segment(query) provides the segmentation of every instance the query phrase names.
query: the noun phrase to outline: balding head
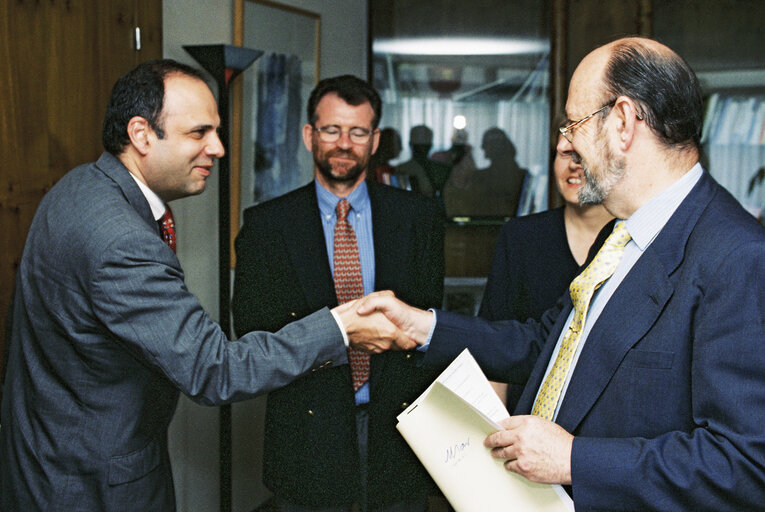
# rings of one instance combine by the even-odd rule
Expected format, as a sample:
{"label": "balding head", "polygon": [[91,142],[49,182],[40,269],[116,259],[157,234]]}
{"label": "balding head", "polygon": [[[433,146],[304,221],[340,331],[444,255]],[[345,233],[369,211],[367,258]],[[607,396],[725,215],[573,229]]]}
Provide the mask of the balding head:
{"label": "balding head", "polygon": [[698,81],[688,65],[674,52],[658,42],[642,38],[624,38],[598,48],[584,58],[572,77],[566,109],[570,121],[565,133],[573,147],[572,160],[581,164],[586,177],[586,186],[580,190],[580,201],[590,204],[602,203],[616,218],[627,218],[642,205],[674,182],[698,161],[703,108]]}
{"label": "balding head", "polygon": [[617,40],[595,50],[585,57],[572,78],[571,91],[585,89],[588,95],[599,95],[599,104],[605,104],[623,95],[634,101],[640,113],[659,141],[669,148],[681,150],[692,148],[699,150],[703,118],[703,102],[697,78],[685,61],[671,49],[660,43],[646,38],[631,37]]}

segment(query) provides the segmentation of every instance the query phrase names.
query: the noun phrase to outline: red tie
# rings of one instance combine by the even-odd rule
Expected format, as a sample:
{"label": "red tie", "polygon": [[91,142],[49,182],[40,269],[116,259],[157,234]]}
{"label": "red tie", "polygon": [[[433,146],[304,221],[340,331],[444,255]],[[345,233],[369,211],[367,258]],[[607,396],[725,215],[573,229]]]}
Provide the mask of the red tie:
{"label": "red tie", "polygon": [[174,219],[170,207],[166,204],[166,210],[159,222],[162,236],[166,244],[175,252],[176,250],[176,237]]}
{"label": "red tie", "polygon": [[[362,297],[364,293],[359,254],[355,233],[347,218],[351,205],[347,200],[343,199],[337,203],[336,209],[337,217],[334,233],[334,284],[337,298],[339,304]],[[349,358],[354,390],[358,390],[369,378],[370,358],[368,354],[349,348]]]}

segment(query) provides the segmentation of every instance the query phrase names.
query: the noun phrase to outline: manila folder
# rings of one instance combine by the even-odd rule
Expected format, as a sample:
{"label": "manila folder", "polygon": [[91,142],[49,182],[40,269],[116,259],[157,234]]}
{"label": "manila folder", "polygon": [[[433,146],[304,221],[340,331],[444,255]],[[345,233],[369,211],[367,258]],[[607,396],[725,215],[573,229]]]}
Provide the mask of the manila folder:
{"label": "manila folder", "polygon": [[505,469],[502,460],[493,458],[483,442],[488,435],[498,430],[495,424],[437,380],[419,400],[398,416],[398,429],[457,512],[511,512],[573,512],[573,503],[562,487],[533,483],[523,477]]}

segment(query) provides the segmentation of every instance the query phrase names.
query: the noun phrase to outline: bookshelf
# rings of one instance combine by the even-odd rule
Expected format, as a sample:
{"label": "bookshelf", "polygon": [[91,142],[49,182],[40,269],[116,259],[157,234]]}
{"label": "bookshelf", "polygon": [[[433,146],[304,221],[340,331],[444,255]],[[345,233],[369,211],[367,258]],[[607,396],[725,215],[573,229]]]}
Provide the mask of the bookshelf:
{"label": "bookshelf", "polygon": [[702,140],[706,158],[705,165],[711,174],[737,198],[741,204],[762,222],[765,205],[765,92],[760,93],[744,91],[735,92],[712,92],[707,100]]}
{"label": "bookshelf", "polygon": [[711,175],[726,188],[752,213],[762,221],[765,207],[765,47],[762,43],[761,22],[765,17],[765,3],[760,0],[674,0],[670,2],[660,2],[653,0],[652,4],[653,36],[679,53],[696,72],[705,94],[706,107],[702,139],[704,154],[702,162]]}

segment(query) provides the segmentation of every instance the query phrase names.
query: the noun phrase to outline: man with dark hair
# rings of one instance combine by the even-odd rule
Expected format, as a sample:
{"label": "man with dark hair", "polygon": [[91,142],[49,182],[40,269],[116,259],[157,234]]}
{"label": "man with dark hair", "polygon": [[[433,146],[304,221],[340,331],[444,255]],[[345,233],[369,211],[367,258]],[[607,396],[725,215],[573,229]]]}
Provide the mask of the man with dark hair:
{"label": "man with dark hair", "polygon": [[[95,162],[72,169],[43,198],[31,226],[17,276],[0,429],[0,508],[7,511],[173,511],[175,503],[166,432],[181,391],[199,403],[211,405],[243,399],[274,389],[308,372],[347,362],[346,345],[337,321],[342,321],[352,339],[363,341],[347,308],[324,309],[275,333],[254,332],[233,343],[206,314],[184,283],[184,274],[174,252],[175,239],[166,202],[203,191],[216,159],[225,153],[217,133],[219,118],[214,96],[196,71],[170,60],[143,63],[116,83],[109,102],[103,136],[107,151]],[[388,347],[387,343],[357,343],[352,345],[377,351]]]}
{"label": "man with dark hair", "polygon": [[488,322],[442,312],[433,313],[412,308],[385,293],[364,299],[358,312],[380,309],[420,344],[428,344],[425,363],[444,364],[468,346],[490,379],[528,382],[513,416],[503,423],[505,429],[489,436],[484,443],[510,470],[536,482],[568,484],[577,510],[761,510],[765,501],[765,446],[762,426],[765,421],[765,279],[765,230],[698,164],[702,106],[698,82],[688,65],[669,48],[649,39],[627,37],[592,51],[577,67],[571,81],[566,109],[570,122],[560,130],[572,145],[576,162],[581,162],[587,182],[579,202],[602,203],[617,220],[607,226],[609,237],[554,308],[545,313],[540,322]]}
{"label": "man with dark hair", "polygon": [[[647,46],[631,44],[627,41],[614,43],[613,51],[604,73],[603,79],[605,92],[609,97],[629,96],[640,105],[644,105],[645,122],[659,139],[669,148],[681,149],[687,147],[700,150],[700,141],[703,122],[703,101],[700,87],[694,73],[676,53],[652,52]],[[661,77],[661,90],[657,91],[656,78]]]}
{"label": "man with dark hair", "polygon": [[[376,91],[361,79],[348,75],[322,80],[311,94],[303,136],[304,145],[313,154],[315,180],[297,190],[246,210],[244,224],[236,240],[237,262],[234,285],[233,314],[235,329],[240,335],[255,329],[276,329],[321,307],[330,307],[378,289],[390,289],[422,308],[441,304],[443,288],[443,226],[433,201],[416,194],[365,180],[372,154],[378,149],[380,101]],[[416,368],[423,354],[412,352],[392,352],[361,361],[351,353],[351,365],[312,373],[269,395],[266,416],[264,458],[264,482],[275,494],[278,511],[349,511],[355,501],[362,510],[424,511],[432,482],[396,429],[396,416],[431,382],[435,374]]]}
{"label": "man with dark hair", "polygon": [[135,116],[143,117],[161,140],[165,136],[160,117],[164,101],[165,79],[169,74],[178,73],[204,82],[204,76],[196,68],[168,59],[145,62],[120,78],[114,85],[103,123],[102,142],[106,151],[114,155],[120,155],[131,141],[126,128],[131,118]]}
{"label": "man with dark hair", "polygon": [[372,111],[371,128],[377,131],[382,113],[382,102],[376,90],[367,82],[352,75],[341,75],[335,77],[327,78],[320,81],[310,94],[306,109],[308,122],[313,127],[318,119],[318,106],[322,99],[329,94],[334,94],[350,106],[357,106],[368,103]]}

